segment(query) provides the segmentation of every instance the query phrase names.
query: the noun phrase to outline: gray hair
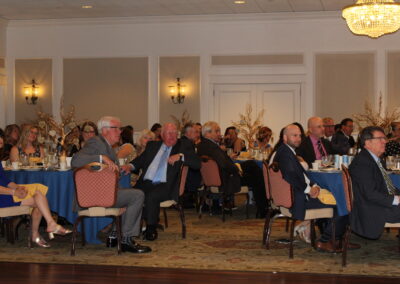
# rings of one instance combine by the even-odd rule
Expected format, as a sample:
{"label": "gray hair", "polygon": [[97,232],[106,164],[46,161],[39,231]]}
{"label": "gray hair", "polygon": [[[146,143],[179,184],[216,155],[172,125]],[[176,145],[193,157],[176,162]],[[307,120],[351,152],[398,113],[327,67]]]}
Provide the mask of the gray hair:
{"label": "gray hair", "polygon": [[219,126],[217,122],[213,121],[207,121],[207,122],[203,124],[202,129],[202,134],[204,137],[206,133],[210,133],[212,130],[214,128]]}
{"label": "gray hair", "polygon": [[111,123],[111,121],[116,121],[120,123],[121,122],[119,118],[111,116],[106,116],[102,117],[98,120],[97,125],[98,131],[101,132],[102,130],[102,128],[110,127]]}

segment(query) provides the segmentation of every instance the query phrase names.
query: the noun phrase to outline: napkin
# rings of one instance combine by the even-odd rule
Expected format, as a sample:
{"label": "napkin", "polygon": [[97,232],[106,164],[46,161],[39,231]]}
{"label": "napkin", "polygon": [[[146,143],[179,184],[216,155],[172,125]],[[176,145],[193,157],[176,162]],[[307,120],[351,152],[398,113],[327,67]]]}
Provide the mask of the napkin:
{"label": "napkin", "polygon": [[15,202],[19,202],[26,199],[32,198],[36,191],[40,191],[45,196],[48,190],[48,187],[44,185],[40,184],[28,184],[22,185],[22,184],[19,186],[24,186],[27,193],[26,197],[21,199],[16,196],[13,196],[14,203]]}
{"label": "napkin", "polygon": [[321,187],[318,197],[318,198],[321,202],[321,203],[329,205],[336,205],[336,201],[332,193],[326,189],[322,189]]}

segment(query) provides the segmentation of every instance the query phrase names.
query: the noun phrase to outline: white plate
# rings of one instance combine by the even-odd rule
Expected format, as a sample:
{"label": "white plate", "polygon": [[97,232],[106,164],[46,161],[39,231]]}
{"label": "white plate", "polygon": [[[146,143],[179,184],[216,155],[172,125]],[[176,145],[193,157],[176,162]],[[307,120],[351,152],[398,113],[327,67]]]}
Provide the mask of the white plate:
{"label": "white plate", "polygon": [[65,168],[67,169],[55,169],[58,171],[62,172],[70,170],[70,168]]}

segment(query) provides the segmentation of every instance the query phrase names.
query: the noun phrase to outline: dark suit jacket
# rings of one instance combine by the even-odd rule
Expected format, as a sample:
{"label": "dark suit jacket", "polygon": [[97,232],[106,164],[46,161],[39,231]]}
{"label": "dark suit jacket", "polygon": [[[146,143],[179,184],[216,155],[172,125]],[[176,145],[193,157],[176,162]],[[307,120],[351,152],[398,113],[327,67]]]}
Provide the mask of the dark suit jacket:
{"label": "dark suit jacket", "polygon": [[307,199],[306,195],[304,192],[307,187],[304,176],[305,171],[298,160],[296,156],[286,144],[282,144],[277,150],[274,160],[274,162],[277,162],[280,170],[284,179],[292,186],[294,198],[292,207],[291,212],[294,218],[299,220],[303,220],[305,216],[306,205]]}
{"label": "dark suit jacket", "polygon": [[339,131],[334,134],[332,138],[331,143],[332,148],[335,153],[336,154],[345,155],[348,153],[349,149],[355,146],[355,142],[353,137],[351,135],[348,139],[345,135],[340,129]]}
{"label": "dark suit jacket", "polygon": [[72,168],[77,168],[93,162],[100,162],[100,155],[105,155],[117,164],[118,164],[118,160],[115,152],[105,139],[103,136],[99,135],[91,138],[86,142],[84,147],[72,157],[71,164]]}
{"label": "dark suit jacket", "polygon": [[239,170],[238,169],[228,155],[215,143],[207,138],[203,138],[201,142],[197,146],[197,154],[200,156],[208,156],[215,160],[219,167],[221,171],[222,179],[222,190],[227,194],[232,194],[240,191],[241,185]]}
{"label": "dark suit jacket", "polygon": [[[144,152],[130,163],[135,167],[135,170],[142,170],[142,173],[140,177],[134,188],[145,189],[144,182],[145,184],[144,178],[147,172],[148,168],[158,152],[163,143],[162,141],[151,141],[147,143],[147,144]],[[184,155],[184,160],[183,164],[188,166],[192,169],[200,169],[200,160],[195,153],[193,144],[189,140],[185,140],[179,139],[176,144],[172,147],[171,151],[170,156],[181,153]],[[167,169],[167,177],[166,188],[170,193],[170,198],[178,201],[179,190],[178,177],[179,179],[180,167],[183,162],[177,162],[172,165],[168,164]]]}
{"label": "dark suit jacket", "polygon": [[351,164],[349,169],[352,180],[353,190],[354,195],[353,210],[350,216],[350,219],[352,230],[365,237],[373,239],[379,238],[384,229],[387,213],[395,207],[392,204],[394,197],[389,195],[385,181],[381,172],[377,164],[371,155],[367,150],[363,149],[354,159]]}
{"label": "dark suit jacket", "polygon": [[[300,146],[296,150],[297,155],[301,156],[307,163],[310,169],[312,167],[312,163],[316,160],[316,156],[312,142],[310,137],[308,135],[302,142]],[[328,155],[333,154],[332,148],[330,143],[327,139],[321,138],[321,141]]]}

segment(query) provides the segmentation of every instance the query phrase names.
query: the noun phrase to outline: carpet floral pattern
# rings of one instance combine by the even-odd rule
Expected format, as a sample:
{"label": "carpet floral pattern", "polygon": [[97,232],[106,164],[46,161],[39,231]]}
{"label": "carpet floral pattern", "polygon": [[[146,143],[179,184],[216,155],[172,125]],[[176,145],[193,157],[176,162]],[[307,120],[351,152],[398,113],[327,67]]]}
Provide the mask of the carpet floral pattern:
{"label": "carpet floral pattern", "polygon": [[169,227],[163,232],[159,232],[159,238],[154,242],[139,241],[145,245],[149,245],[153,249],[152,253],[140,255],[125,253],[118,256],[115,248],[107,248],[103,245],[87,245],[83,248],[78,241],[75,258],[69,255],[71,236],[59,237],[51,241],[52,248],[44,249],[36,247],[29,249],[23,236],[13,245],[6,243],[4,238],[0,238],[0,261],[85,264],[155,267],[207,269],[248,271],[262,271],[269,272],[274,271],[369,275],[400,276],[400,254],[397,250],[397,231],[393,230],[389,233],[385,232],[379,241],[366,240],[353,235],[351,241],[361,244],[362,248],[348,253],[348,265],[345,269],[341,267],[341,255],[316,252],[307,244],[297,240],[295,244],[293,260],[288,258],[288,246],[274,241],[287,236],[284,220],[279,220],[273,225],[270,250],[266,250],[261,243],[264,221],[260,219],[245,219],[243,212],[237,211],[222,224],[220,216],[213,216],[203,215],[203,219],[199,219],[193,210],[186,210],[187,232],[187,239],[181,239],[181,227],[177,212],[172,210],[167,213],[169,217]]}

